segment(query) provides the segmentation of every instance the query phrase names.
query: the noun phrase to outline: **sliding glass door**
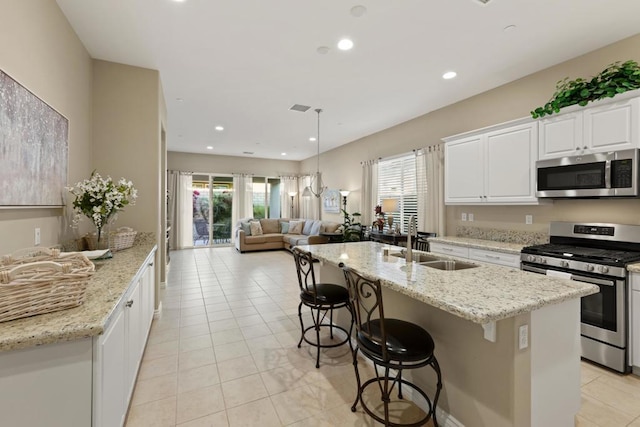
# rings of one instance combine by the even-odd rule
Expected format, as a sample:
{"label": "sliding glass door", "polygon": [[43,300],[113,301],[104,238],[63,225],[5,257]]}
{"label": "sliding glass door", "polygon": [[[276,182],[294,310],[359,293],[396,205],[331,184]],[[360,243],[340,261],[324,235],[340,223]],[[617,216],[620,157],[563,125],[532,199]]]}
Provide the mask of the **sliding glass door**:
{"label": "sliding glass door", "polygon": [[232,176],[222,176],[211,174],[193,174],[193,246],[227,245],[231,243],[231,237],[232,227],[231,220],[233,181]]}

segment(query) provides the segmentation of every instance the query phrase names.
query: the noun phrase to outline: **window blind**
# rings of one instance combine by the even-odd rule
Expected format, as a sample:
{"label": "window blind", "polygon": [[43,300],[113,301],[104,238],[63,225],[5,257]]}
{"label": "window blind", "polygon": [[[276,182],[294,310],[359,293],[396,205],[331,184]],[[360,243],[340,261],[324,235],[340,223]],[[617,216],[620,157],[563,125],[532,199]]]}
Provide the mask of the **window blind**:
{"label": "window blind", "polygon": [[380,161],[378,165],[378,204],[381,204],[381,199],[394,198],[400,200],[400,212],[392,212],[394,215],[394,222],[400,222],[400,229],[406,233],[408,221],[411,215],[418,216],[418,210],[416,168],[416,156],[412,153],[394,158]]}

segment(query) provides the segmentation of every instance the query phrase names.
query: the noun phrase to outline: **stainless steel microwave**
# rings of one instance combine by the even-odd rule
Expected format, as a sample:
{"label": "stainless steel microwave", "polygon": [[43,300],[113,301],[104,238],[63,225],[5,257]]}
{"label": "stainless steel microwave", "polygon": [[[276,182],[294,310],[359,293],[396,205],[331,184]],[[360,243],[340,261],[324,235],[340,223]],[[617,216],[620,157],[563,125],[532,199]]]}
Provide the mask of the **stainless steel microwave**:
{"label": "stainless steel microwave", "polygon": [[540,198],[621,197],[639,197],[638,166],[639,150],[633,149],[600,153],[578,156],[564,157],[556,159],[543,160],[536,162],[537,176],[537,187],[536,196]]}

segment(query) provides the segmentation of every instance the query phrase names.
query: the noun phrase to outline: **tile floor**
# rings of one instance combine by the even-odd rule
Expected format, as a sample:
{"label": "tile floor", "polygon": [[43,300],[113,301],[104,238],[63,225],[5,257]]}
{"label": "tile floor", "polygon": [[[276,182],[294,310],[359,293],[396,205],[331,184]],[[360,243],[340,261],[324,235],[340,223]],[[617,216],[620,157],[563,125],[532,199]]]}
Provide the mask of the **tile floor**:
{"label": "tile floor", "polygon": [[[293,258],[283,250],[240,254],[230,247],[172,251],[167,288],[162,292],[163,310],[160,318],[154,320],[126,423],[126,427],[277,426],[372,426],[376,424],[358,407],[356,414],[349,411],[354,397],[355,383],[348,346],[343,346],[322,354],[320,369],[315,370],[312,349],[306,345],[298,350],[299,326],[297,315],[298,291]],[[582,408],[576,422],[579,427],[640,427],[640,377],[620,376],[583,362],[582,383]]]}

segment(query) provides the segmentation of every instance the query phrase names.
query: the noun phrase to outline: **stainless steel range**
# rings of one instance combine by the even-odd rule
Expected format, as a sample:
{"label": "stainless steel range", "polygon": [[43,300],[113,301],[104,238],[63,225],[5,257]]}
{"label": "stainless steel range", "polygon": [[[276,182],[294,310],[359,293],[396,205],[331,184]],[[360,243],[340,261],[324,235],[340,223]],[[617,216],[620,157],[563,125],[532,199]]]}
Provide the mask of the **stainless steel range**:
{"label": "stainless steel range", "polygon": [[581,298],[581,335],[582,357],[620,372],[626,373],[630,371],[630,362],[628,358],[628,344],[629,294],[627,264],[640,261],[640,226],[596,223],[583,224],[563,222],[551,222],[550,227],[550,243],[525,247],[521,253],[522,270],[590,283],[599,286],[601,292]]}

